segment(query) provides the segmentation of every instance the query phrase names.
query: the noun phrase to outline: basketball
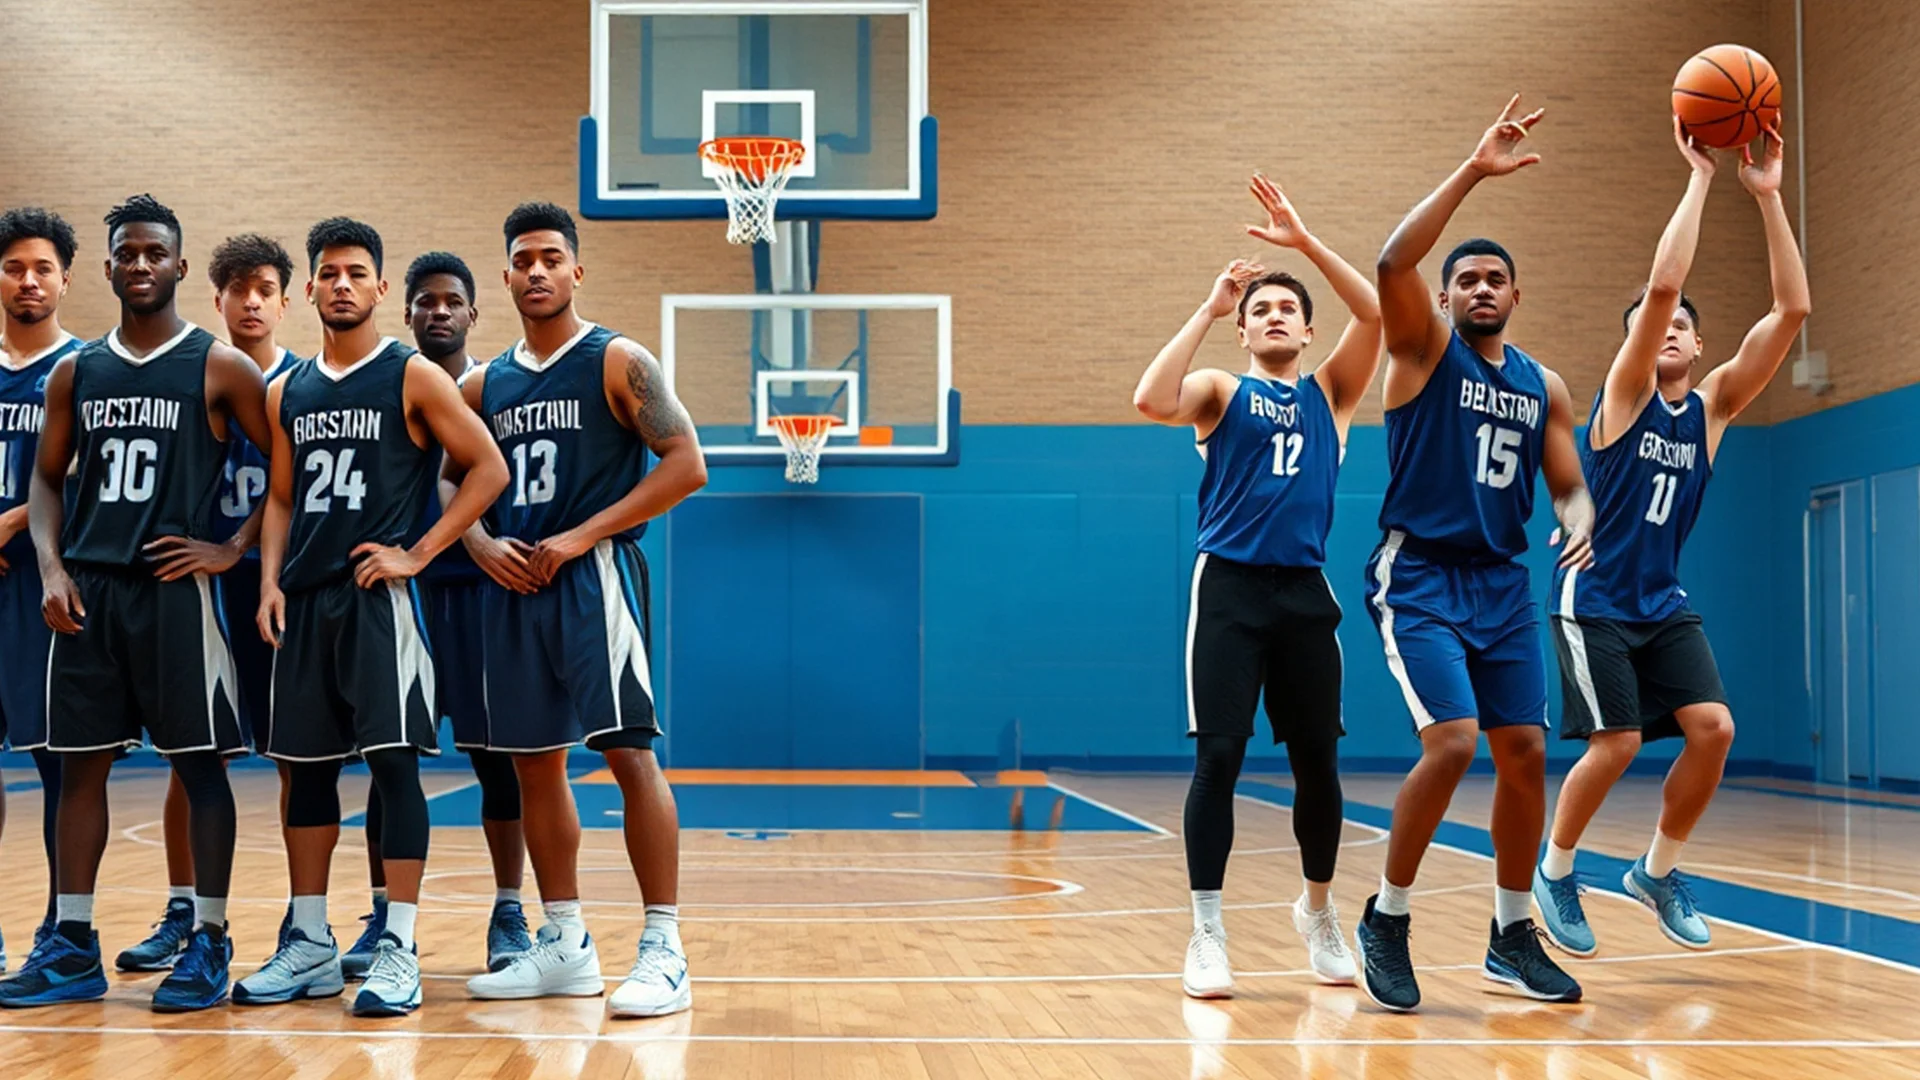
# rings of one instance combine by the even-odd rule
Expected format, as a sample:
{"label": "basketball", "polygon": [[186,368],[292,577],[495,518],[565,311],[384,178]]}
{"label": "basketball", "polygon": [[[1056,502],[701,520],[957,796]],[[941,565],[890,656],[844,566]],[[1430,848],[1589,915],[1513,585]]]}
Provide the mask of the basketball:
{"label": "basketball", "polygon": [[1729,149],[1746,144],[1778,121],[1781,85],[1772,64],[1757,51],[1740,45],[1722,44],[1708,48],[1688,60],[1678,72],[1672,91],[1673,109],[1691,137],[1703,145],[1718,149]]}

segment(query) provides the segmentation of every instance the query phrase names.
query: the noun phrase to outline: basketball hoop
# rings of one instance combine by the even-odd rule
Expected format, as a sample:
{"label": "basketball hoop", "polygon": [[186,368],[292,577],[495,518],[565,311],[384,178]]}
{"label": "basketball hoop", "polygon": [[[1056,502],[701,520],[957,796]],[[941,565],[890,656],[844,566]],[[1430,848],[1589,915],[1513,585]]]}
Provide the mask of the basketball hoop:
{"label": "basketball hoop", "polygon": [[699,145],[699,157],[721,169],[715,180],[726,201],[729,217],[727,238],[730,243],[774,242],[774,209],[792,170],[805,158],[805,144],[798,140],[766,136],[738,136],[712,139]]}
{"label": "basketball hoop", "polygon": [[792,483],[816,483],[819,477],[819,461],[830,431],[839,421],[832,415],[796,414],[771,416],[767,421],[775,430],[787,456],[785,478]]}

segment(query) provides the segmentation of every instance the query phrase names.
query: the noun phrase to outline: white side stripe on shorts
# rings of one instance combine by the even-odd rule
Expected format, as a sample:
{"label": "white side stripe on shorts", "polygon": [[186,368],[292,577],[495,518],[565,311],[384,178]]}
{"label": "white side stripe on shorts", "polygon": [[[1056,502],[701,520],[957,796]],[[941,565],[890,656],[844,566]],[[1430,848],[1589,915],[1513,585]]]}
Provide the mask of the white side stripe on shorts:
{"label": "white side stripe on shorts", "polygon": [[420,685],[428,717],[438,719],[435,677],[429,651],[422,636],[412,600],[410,582],[389,580],[386,584],[393,613],[399,707],[398,716],[399,728],[391,742],[378,745],[406,745],[410,742],[407,727],[409,693],[414,685]]}
{"label": "white side stripe on shorts", "polygon": [[1562,591],[1560,609],[1554,620],[1561,634],[1573,667],[1574,679],[1596,730],[1605,730],[1604,715],[1599,705],[1592,677],[1583,631],[1576,618],[1574,600],[1578,568],[1569,568],[1565,576]]}
{"label": "white side stripe on shorts", "polygon": [[236,670],[226,636],[221,630],[220,617],[212,594],[211,579],[204,572],[196,572],[192,576],[198,590],[201,612],[203,674],[208,724],[207,747],[216,749],[219,742],[216,729],[215,704],[223,688],[237,723],[239,698]]}
{"label": "white side stripe on shorts", "polygon": [[650,701],[655,699],[650,680],[650,669],[643,637],[632,612],[626,604],[624,586],[619,574],[612,539],[604,539],[595,544],[593,553],[600,581],[605,621],[612,700],[616,727],[625,727],[620,701],[620,680],[623,672],[631,670]]}
{"label": "white side stripe on shorts", "polygon": [[1389,670],[1399,685],[1418,730],[1436,722],[1413,687],[1394,634],[1394,612],[1388,600],[1391,583],[1391,568],[1405,538],[1405,533],[1395,530],[1389,532],[1381,550],[1375,572],[1377,591],[1373,601],[1380,616],[1379,627]]}
{"label": "white side stripe on shorts", "polygon": [[1189,616],[1185,642],[1186,701],[1188,720],[1188,732],[1191,736],[1197,732],[1198,728],[1194,694],[1194,648],[1202,577],[1208,560],[1208,553],[1202,552],[1197,556],[1191,579]]}

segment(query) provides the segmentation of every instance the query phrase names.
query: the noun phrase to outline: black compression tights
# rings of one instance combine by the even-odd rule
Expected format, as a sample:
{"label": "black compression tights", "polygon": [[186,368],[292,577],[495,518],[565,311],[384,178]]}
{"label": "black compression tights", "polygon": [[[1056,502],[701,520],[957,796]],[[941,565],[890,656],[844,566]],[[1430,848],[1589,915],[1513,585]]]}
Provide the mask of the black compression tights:
{"label": "black compression tights", "polygon": [[[520,821],[520,790],[511,755],[497,751],[474,749],[467,752],[481,791],[481,814],[483,821]],[[380,850],[385,820],[384,806],[379,787],[375,785],[369,792],[365,820],[366,842],[371,849]]]}
{"label": "black compression tights", "polygon": [[194,867],[194,889],[197,896],[212,898],[227,898],[237,835],[235,803],[224,765],[219,754],[211,750],[170,755],[168,759],[186,794],[189,804],[189,831]]}
{"label": "black compression tights", "polygon": [[42,785],[43,805],[42,823],[43,845],[49,870],[49,882],[46,921],[51,923],[54,917],[57,892],[56,855],[56,826],[61,786],[59,756],[44,748],[31,750],[32,757]]}
{"label": "black compression tights", "polygon": [[[1245,758],[1247,737],[1202,734],[1196,738],[1196,767],[1185,805],[1183,831],[1192,890],[1220,890],[1234,835],[1233,791]],[[1293,828],[1300,851],[1303,877],[1315,882],[1332,881],[1342,829],[1343,797],[1338,772],[1338,739],[1328,738],[1311,740],[1298,739],[1288,742],[1289,763],[1294,782]]]}

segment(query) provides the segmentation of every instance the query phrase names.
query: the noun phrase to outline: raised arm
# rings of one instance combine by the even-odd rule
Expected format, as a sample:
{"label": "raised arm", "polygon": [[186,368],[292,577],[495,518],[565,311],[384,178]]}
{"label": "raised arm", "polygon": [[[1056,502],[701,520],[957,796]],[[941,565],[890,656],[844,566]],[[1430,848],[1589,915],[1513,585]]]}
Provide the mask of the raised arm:
{"label": "raised arm", "polygon": [[295,470],[291,443],[280,420],[281,400],[287,376],[283,374],[268,386],[265,398],[265,413],[269,430],[268,441],[262,445],[268,446],[268,482],[259,541],[261,550],[260,605],[257,615],[257,625],[263,639],[278,648],[285,625],[285,598],[279,586],[280,573],[284,560],[290,525]]}
{"label": "raised arm", "polygon": [[1575,420],[1570,393],[1563,379],[1555,372],[1542,368],[1548,392],[1548,412],[1543,442],[1542,471],[1561,528],[1555,535],[1565,542],[1560,564],[1583,568],[1592,564],[1591,538],[1595,519],[1595,508],[1585,483],[1574,439]]}
{"label": "raised arm", "polygon": [[58,360],[48,378],[45,394],[45,410],[29,492],[29,527],[43,582],[43,616],[49,627],[59,633],[77,633],[85,613],[78,591],[65,570],[59,546],[64,523],[64,486],[74,453],[72,398],[74,363],[72,355]]}
{"label": "raised arm", "polygon": [[1703,211],[1716,164],[1706,149],[1694,146],[1677,117],[1673,120],[1676,144],[1692,168],[1687,188],[1660,238],[1643,301],[1607,373],[1600,411],[1590,419],[1589,440],[1595,449],[1604,449],[1623,435],[1658,391],[1658,361],[1674,319],[1695,254]]}
{"label": "raised arm", "polygon": [[1699,387],[1710,419],[1710,455],[1724,426],[1741,413],[1764,389],[1776,373],[1810,311],[1810,296],[1806,273],[1780,194],[1784,145],[1777,131],[1769,131],[1762,161],[1754,164],[1749,157],[1739,177],[1759,205],[1767,239],[1773,306],[1750,330],[1732,360],[1712,370]]}
{"label": "raised arm", "polygon": [[[1443,353],[1452,330],[1437,305],[1437,294],[1420,273],[1419,264],[1434,248],[1450,219],[1472,189],[1484,178],[1509,174],[1541,160],[1537,154],[1519,155],[1518,147],[1542,116],[1543,109],[1515,119],[1520,97],[1516,94],[1508,103],[1493,126],[1484,133],[1472,156],[1409,213],[1387,241],[1376,266],[1385,341],[1389,356],[1389,403],[1412,398],[1423,385],[1431,366]],[[1395,365],[1412,368],[1407,386],[1396,386]]]}
{"label": "raised arm", "polygon": [[1202,437],[1215,426],[1232,392],[1232,377],[1216,369],[1188,370],[1213,322],[1234,314],[1240,296],[1248,283],[1266,272],[1263,266],[1235,259],[1216,279],[1208,297],[1156,356],[1142,376],[1134,396],[1134,406],[1151,421],[1171,426],[1193,425]]}
{"label": "raised arm", "polygon": [[1371,282],[1306,228],[1285,194],[1267,177],[1256,173],[1249,187],[1268,215],[1266,226],[1247,226],[1247,233],[1271,243],[1301,252],[1315,265],[1350,312],[1350,319],[1332,353],[1315,369],[1314,376],[1328,397],[1343,440],[1355,408],[1371,382],[1378,365],[1382,336],[1381,308],[1378,295]]}
{"label": "raised arm", "polygon": [[539,541],[528,561],[530,570],[539,581],[547,584],[561,565],[588,550],[601,539],[621,533],[665,513],[707,483],[707,469],[692,420],[667,383],[660,364],[647,349],[622,337],[609,344],[605,354],[604,391],[616,417],[642,440],[657,459],[657,464],[622,498],[573,529]]}

